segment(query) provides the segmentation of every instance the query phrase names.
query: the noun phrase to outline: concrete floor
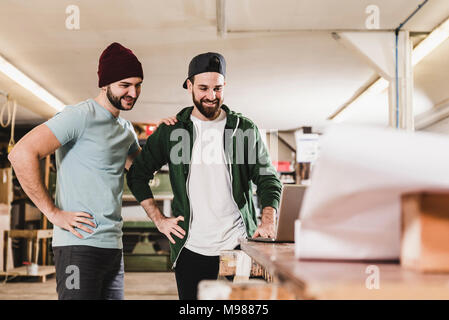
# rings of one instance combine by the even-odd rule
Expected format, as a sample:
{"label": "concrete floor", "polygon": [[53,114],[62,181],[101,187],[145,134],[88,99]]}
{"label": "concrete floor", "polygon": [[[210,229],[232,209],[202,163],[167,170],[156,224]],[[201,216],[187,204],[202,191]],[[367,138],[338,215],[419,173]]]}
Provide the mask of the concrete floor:
{"label": "concrete floor", "polygon": [[[125,299],[130,300],[177,300],[178,298],[174,272],[155,272],[147,273],[127,272],[125,275]],[[57,300],[56,287],[56,281],[54,276],[43,283],[35,282],[6,282],[0,281],[0,300]]]}

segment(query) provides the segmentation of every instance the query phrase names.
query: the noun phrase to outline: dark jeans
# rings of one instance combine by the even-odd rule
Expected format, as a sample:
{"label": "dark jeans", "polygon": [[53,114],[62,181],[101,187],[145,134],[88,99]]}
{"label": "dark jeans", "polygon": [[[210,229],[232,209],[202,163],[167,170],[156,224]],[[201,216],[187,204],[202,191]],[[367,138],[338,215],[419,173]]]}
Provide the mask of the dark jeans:
{"label": "dark jeans", "polygon": [[58,300],[120,300],[124,299],[124,274],[123,255],[121,249],[107,249],[88,246],[62,246],[58,247],[53,247],[54,258],[55,262]]}
{"label": "dark jeans", "polygon": [[201,280],[215,280],[218,278],[219,268],[219,256],[205,256],[191,251],[186,248],[183,248],[178,258],[175,269],[175,273],[179,298],[181,300],[197,300],[197,295],[198,285]]}

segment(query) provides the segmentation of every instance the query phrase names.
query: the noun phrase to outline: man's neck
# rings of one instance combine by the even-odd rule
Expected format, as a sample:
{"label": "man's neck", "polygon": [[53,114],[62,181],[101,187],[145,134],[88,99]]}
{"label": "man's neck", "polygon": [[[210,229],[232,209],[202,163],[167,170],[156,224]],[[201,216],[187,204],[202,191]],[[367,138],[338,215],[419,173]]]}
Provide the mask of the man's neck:
{"label": "man's neck", "polygon": [[120,114],[120,110],[116,108],[111,104],[109,100],[104,94],[100,93],[94,100],[101,106],[111,113],[116,119]]}
{"label": "man's neck", "polygon": [[213,118],[208,118],[203,115],[198,109],[195,105],[194,108],[192,112],[192,116],[193,116],[203,121],[212,121],[218,118],[221,113],[221,108],[219,108],[217,113],[216,114]]}

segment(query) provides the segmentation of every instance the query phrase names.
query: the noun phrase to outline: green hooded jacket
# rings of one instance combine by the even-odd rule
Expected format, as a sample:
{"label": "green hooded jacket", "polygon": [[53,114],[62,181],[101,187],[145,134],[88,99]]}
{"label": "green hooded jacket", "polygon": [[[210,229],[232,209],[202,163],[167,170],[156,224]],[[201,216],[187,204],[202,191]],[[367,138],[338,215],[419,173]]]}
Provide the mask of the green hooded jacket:
{"label": "green hooded jacket", "polygon": [[[178,257],[188,238],[191,218],[191,208],[189,198],[188,185],[191,155],[195,138],[195,132],[193,123],[190,118],[194,107],[186,107],[176,115],[178,122],[170,126],[163,124],[149,137],[141,153],[137,156],[127,174],[127,184],[139,203],[153,197],[149,184],[154,175],[163,165],[168,164],[170,180],[174,197],[172,203],[172,212],[175,217],[182,215],[184,220],[177,223],[187,232],[183,239],[173,236],[175,244],[170,243],[171,252],[170,259],[174,268]],[[221,107],[227,114],[224,136],[224,148],[228,169],[230,173],[233,199],[238,207],[246,228],[247,236],[251,237],[257,228],[256,213],[252,195],[252,182],[257,186],[257,192],[262,208],[269,206],[278,209],[282,187],[281,183],[272,164],[265,145],[261,139],[259,131],[254,123],[240,114],[230,110],[225,104]]]}

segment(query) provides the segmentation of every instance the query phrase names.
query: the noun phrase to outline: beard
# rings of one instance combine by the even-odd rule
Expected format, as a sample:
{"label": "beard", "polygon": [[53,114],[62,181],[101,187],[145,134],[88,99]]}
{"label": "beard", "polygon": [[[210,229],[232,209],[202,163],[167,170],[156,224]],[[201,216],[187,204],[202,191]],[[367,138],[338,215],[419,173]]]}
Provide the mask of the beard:
{"label": "beard", "polygon": [[[201,99],[202,100],[197,100],[193,92],[192,94],[193,102],[201,114],[205,117],[211,120],[214,120],[220,114],[220,110],[221,106],[223,103],[223,99],[216,99],[212,101],[205,98]],[[215,103],[214,107],[204,106],[203,103]]]}
{"label": "beard", "polygon": [[121,101],[125,98],[133,98],[125,95],[120,97],[113,95],[109,86],[108,85],[106,94],[109,101],[114,107],[120,110],[127,111],[131,110],[133,108],[135,103],[137,99],[134,99],[132,103],[131,108],[127,108],[123,107]]}

